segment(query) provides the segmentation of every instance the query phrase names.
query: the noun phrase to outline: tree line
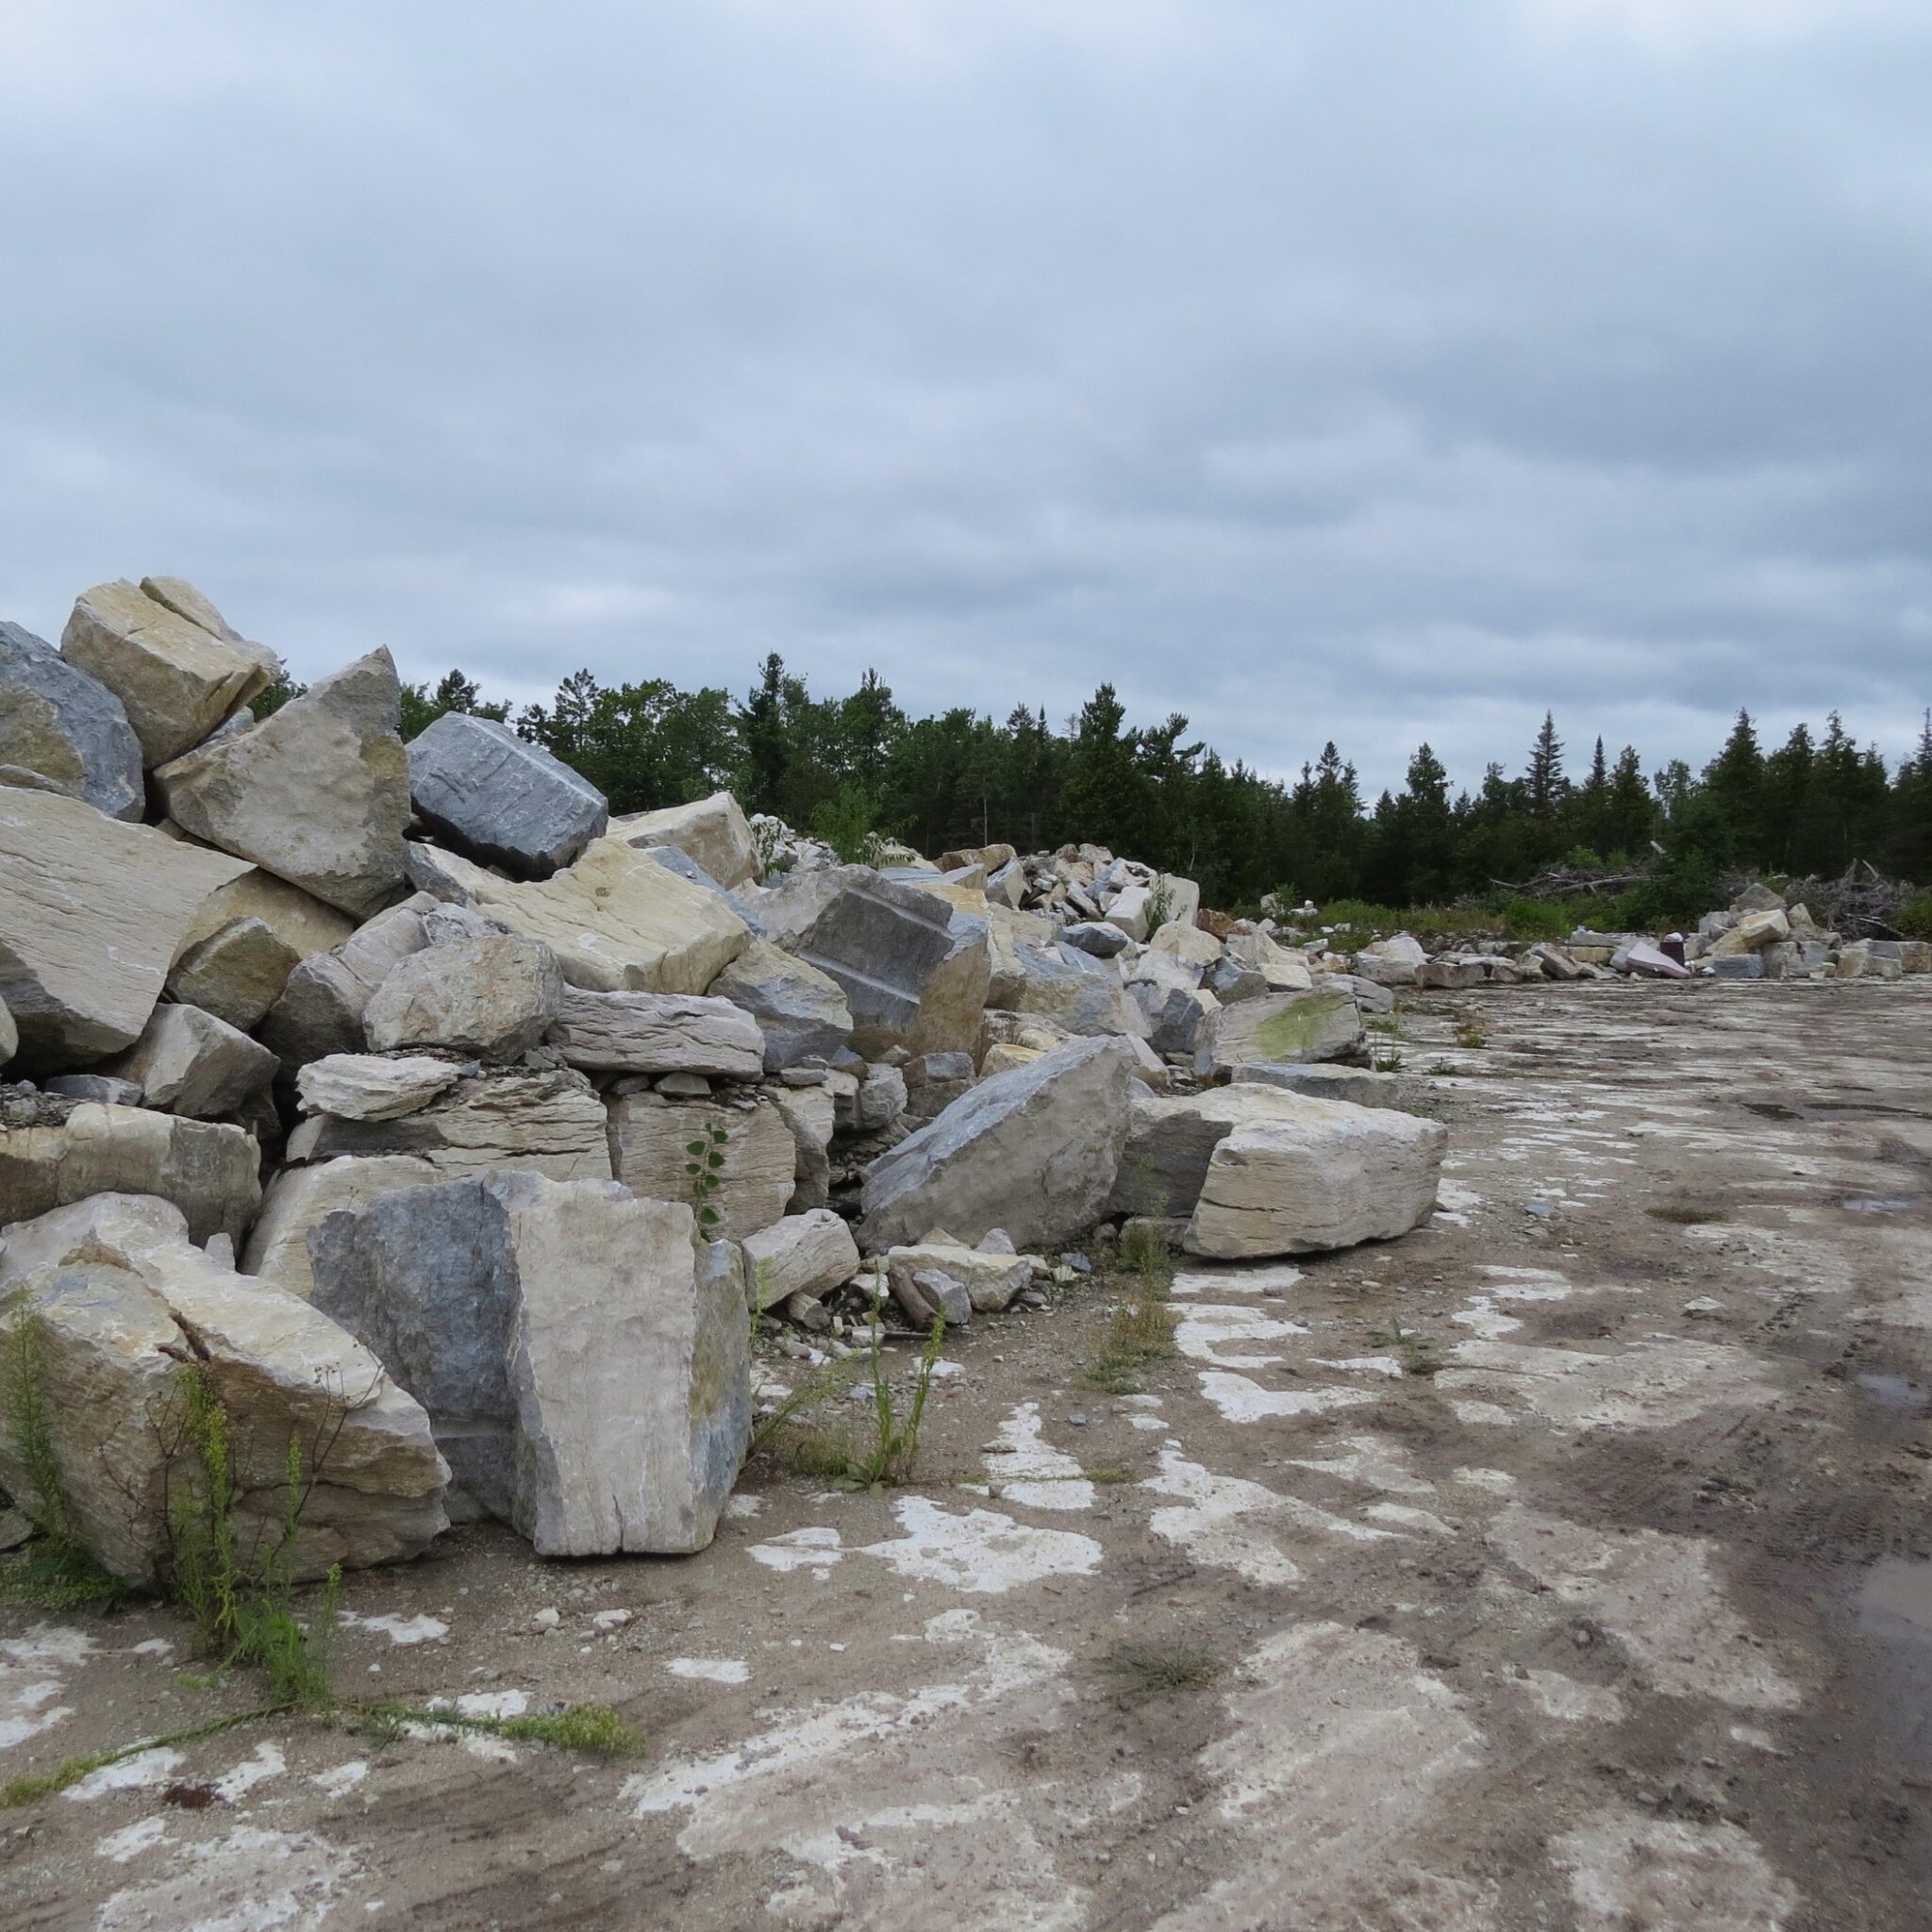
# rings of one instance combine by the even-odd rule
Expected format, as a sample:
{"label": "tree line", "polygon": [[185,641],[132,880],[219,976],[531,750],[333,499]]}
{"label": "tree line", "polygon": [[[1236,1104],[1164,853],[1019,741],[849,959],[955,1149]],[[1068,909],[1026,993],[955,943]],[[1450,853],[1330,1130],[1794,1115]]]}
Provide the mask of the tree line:
{"label": "tree line", "polygon": [[[717,687],[685,691],[663,679],[607,686],[585,670],[562,680],[552,702],[511,712],[459,672],[405,691],[405,738],[451,708],[499,719],[584,774],[622,815],[731,788],[748,810],[771,812],[850,853],[873,831],[903,840],[927,855],[1000,841],[1026,851],[1088,840],[1199,880],[1209,905],[1251,908],[1265,893],[1416,907],[1493,895],[1557,865],[1643,874],[1619,908],[1631,922],[1690,919],[1717,902],[1722,879],[1738,872],[1837,876],[1860,860],[1896,877],[1932,883],[1932,713],[1912,754],[1890,771],[1875,747],[1857,745],[1834,711],[1820,733],[1802,724],[1768,751],[1747,711],[1702,769],[1675,759],[1647,771],[1634,746],[1609,756],[1602,740],[1574,760],[1547,715],[1520,774],[1491,763],[1475,789],[1457,789],[1428,743],[1414,751],[1403,790],[1365,798],[1355,768],[1331,741],[1288,783],[1223,758],[1175,712],[1158,724],[1130,724],[1110,683],[1057,728],[1042,710],[1018,706],[1001,722],[965,707],[913,719],[874,671],[845,696],[818,697],[773,653],[742,698]],[[299,689],[285,682],[263,704],[268,709]]]}

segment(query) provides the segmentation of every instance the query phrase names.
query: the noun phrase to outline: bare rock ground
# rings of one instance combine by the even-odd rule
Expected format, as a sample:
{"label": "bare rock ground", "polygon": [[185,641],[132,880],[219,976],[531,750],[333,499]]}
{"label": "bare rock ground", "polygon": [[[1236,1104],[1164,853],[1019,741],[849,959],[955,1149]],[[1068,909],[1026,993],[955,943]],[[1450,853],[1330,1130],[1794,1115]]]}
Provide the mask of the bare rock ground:
{"label": "bare rock ground", "polygon": [[[961,1932],[1909,1932],[1927,1924],[1932,1781],[1932,985],[1608,985],[1417,995],[1402,1018],[1404,1071],[1434,1073],[1452,1143],[1440,1212],[1407,1241],[1291,1264],[1184,1270],[1176,1352],[1127,1397],[1081,1383],[1108,1317],[1104,1285],[950,1338],[914,1487],[847,1495],[754,1459],[715,1546],[694,1558],[540,1563],[504,1529],[474,1525],[409,1566],[349,1577],[336,1667],[343,1690],[510,1714],[578,1698],[611,1702],[651,1738],[646,1758],[612,1764],[482,1738],[376,1740],[304,1723],[246,1730],[126,1762],[0,1822],[0,1918],[11,1928],[945,1927]],[[70,1621],[0,1607],[0,1774],[11,1776],[247,1704],[247,1686],[189,1684],[181,1622],[161,1610]]]}

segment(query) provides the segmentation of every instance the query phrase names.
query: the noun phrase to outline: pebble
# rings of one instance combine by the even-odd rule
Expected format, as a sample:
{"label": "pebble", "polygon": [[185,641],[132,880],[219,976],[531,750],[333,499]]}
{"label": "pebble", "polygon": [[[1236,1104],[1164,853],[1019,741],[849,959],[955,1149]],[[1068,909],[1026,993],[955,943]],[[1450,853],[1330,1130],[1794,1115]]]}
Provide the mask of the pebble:
{"label": "pebble", "polygon": [[560,1622],[560,1612],[554,1607],[547,1606],[536,1612],[532,1622],[536,1628],[546,1631],[556,1629]]}

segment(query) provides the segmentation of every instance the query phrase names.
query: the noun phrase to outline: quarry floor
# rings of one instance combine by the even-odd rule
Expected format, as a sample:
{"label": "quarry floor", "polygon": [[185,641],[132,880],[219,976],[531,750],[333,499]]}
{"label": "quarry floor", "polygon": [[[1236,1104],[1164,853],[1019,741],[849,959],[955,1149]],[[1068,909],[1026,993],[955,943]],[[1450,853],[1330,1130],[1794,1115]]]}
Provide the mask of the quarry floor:
{"label": "quarry floor", "polygon": [[[342,1692],[537,1712],[567,1699],[608,1701],[649,1736],[648,1756],[622,1763],[447,1734],[394,1740],[291,1721],[134,1759],[0,1821],[0,1922],[36,1927],[722,1927],[1343,1932],[1812,1932],[1925,1927],[1932,1865],[1932,983],[1544,987],[1415,997],[1379,1048],[1429,1074],[1453,1139],[1440,1212],[1405,1241],[1286,1264],[1180,1274],[1178,1349],[1126,1397],[1082,1384],[1109,1316],[1104,1282],[950,1337],[912,1487],[845,1494],[758,1457],[711,1550],[695,1559],[542,1564],[499,1529],[465,1528],[411,1567],[350,1578],[336,1665]],[[248,1701],[248,1686],[190,1684],[182,1623],[167,1610],[57,1619],[0,1608],[0,1776],[168,1730]]]}

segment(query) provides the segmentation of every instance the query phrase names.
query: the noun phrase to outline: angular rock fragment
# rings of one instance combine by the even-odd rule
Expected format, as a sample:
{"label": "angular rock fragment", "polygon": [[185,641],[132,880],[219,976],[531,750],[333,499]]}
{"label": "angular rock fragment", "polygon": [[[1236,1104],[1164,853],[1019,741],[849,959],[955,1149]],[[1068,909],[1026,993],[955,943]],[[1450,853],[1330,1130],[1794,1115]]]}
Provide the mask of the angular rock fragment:
{"label": "angular rock fragment", "polygon": [[390,653],[380,648],[316,685],[245,733],[220,739],[160,767],[155,777],[171,817],[194,838],[248,859],[324,902],[360,919],[372,915],[404,884],[406,869],[404,836],[409,814],[408,766],[398,731],[400,689]]}
{"label": "angular rock fragment", "polygon": [[724,1159],[708,1203],[719,1217],[705,1231],[740,1241],[783,1219],[793,1191],[795,1158],[793,1134],[773,1102],[761,1095],[755,1104],[730,1105],[718,1101],[676,1101],[658,1093],[639,1093],[614,1099],[609,1106],[609,1150],[615,1177],[641,1197],[697,1205],[687,1165],[693,1158],[690,1147],[720,1128],[724,1139],[715,1143]]}
{"label": "angular rock fragment", "polygon": [[[36,1225],[11,1230],[0,1270],[0,1332],[29,1319],[55,1462],[85,1544],[109,1571],[133,1584],[159,1586],[177,1544],[187,1357],[225,1412],[236,1491],[228,1521],[241,1552],[275,1547],[285,1507],[291,1450],[301,1457],[306,1491],[288,1569],[295,1579],[415,1556],[448,1524],[441,1501],[447,1475],[421,1407],[389,1379],[376,1360],[338,1325],[294,1298],[222,1267],[152,1213],[157,1205],[105,1195],[57,1211]],[[32,1497],[34,1474],[0,1430],[0,1479],[14,1495]]]}
{"label": "angular rock fragment", "polygon": [[[213,632],[125,579],[95,586],[78,598],[62,633],[61,657],[99,682],[122,703],[148,769],[158,767],[198,745],[235,709],[271,683],[278,669],[273,654],[234,635]],[[159,589],[174,580],[150,579]]]}
{"label": "angular rock fragment", "polygon": [[175,1204],[187,1218],[191,1238],[198,1243],[222,1231],[240,1242],[260,1203],[259,1155],[254,1137],[240,1125],[186,1120],[142,1108],[48,1100],[37,1124],[0,1127],[0,1224],[24,1221],[98,1193],[150,1194]]}
{"label": "angular rock fragment", "polygon": [[238,918],[184,950],[171,968],[166,984],[169,996],[181,1004],[197,1007],[245,1033],[258,1025],[285,990],[289,975],[301,961],[301,956],[259,918]]}
{"label": "angular rock fragment", "polygon": [[297,1087],[304,1111],[349,1120],[375,1121],[395,1119],[422,1109],[458,1083],[462,1068],[448,1060],[427,1056],[333,1055],[305,1065],[297,1074]]}
{"label": "angular rock fragment", "polygon": [[794,1180],[786,1212],[796,1215],[828,1205],[830,1179],[829,1145],[836,1127],[836,1104],[832,1092],[824,1086],[795,1090],[781,1087],[772,1090],[769,1098],[793,1137]]}
{"label": "angular rock fragment", "polygon": [[553,952],[540,941],[512,935],[492,935],[446,944],[432,944],[397,961],[370,998],[362,1016],[367,1043],[377,1052],[431,1044],[491,1058],[514,1058],[535,1047],[559,1017],[564,985]]}
{"label": "angular rock fragment", "polygon": [[1403,987],[1418,985],[1427,956],[1422,945],[1405,932],[1357,950],[1355,958],[1355,974],[1385,987]]}
{"label": "angular rock fragment", "polygon": [[241,1260],[242,1271],[308,1301],[311,1297],[313,1282],[308,1244],[310,1234],[329,1213],[364,1208],[380,1195],[443,1181],[445,1177],[425,1160],[407,1156],[346,1157],[281,1170],[269,1183]]}
{"label": "angular rock fragment", "polygon": [[958,1283],[967,1292],[974,1312],[1000,1312],[1009,1306],[1015,1296],[1031,1285],[1033,1258],[1010,1253],[971,1248],[954,1242],[926,1241],[892,1247],[885,1256],[889,1282],[897,1294],[902,1281],[912,1285],[923,1272],[935,1271]]}
{"label": "angular rock fragment", "polygon": [[834,1212],[824,1208],[788,1216],[746,1238],[741,1244],[755,1307],[765,1308],[799,1293],[816,1297],[848,1279],[858,1267],[860,1257],[848,1224]]}
{"label": "angular rock fragment", "polygon": [[357,934],[357,921],[260,868],[251,868],[204,899],[183,940],[175,963],[188,949],[206,941],[238,921],[253,920],[264,924],[302,960],[337,949]]}
{"label": "angular rock fragment", "polygon": [[177,945],[204,897],[246,869],[236,859],[182,843],[146,827],[109,819],[81,801],[51,793],[0,788],[0,994],[19,1028],[22,1070],[30,1073],[88,1062],[133,1043],[152,1013]]}
{"label": "angular rock fragment", "polygon": [[498,1069],[465,1077],[425,1107],[395,1119],[357,1121],[318,1114],[304,1122],[288,1140],[290,1160],[330,1159],[340,1155],[410,1154],[425,1159],[446,1176],[463,1176],[501,1169],[528,1171],[562,1180],[611,1178],[611,1157],[604,1104],[583,1075],[572,1070],[534,1071]]}
{"label": "angular rock fragment", "polygon": [[755,1018],[728,998],[642,992],[591,992],[572,988],[563,991],[559,1013],[546,1038],[572,1066],[593,1071],[656,1074],[682,1072],[741,1079],[757,1079],[765,1067],[766,1041]]}
{"label": "angular rock fragment", "polygon": [[840,985],[825,974],[766,940],[757,939],[711,982],[709,992],[733,1002],[755,1020],[762,1036],[764,1070],[774,1074],[809,1058],[829,1058],[849,1044],[853,1029],[853,1014]]}
{"label": "angular rock fragment", "polygon": [[1239,1064],[1232,1073],[1233,1084],[1269,1086],[1311,1098],[1340,1101],[1357,1106],[1416,1112],[1428,1084],[1426,1080],[1406,1074],[1328,1063],[1259,1063]]}
{"label": "angular rock fragment", "polygon": [[1326,1250],[1399,1237],[1418,1225],[1433,1209],[1446,1133],[1442,1124],[1408,1115],[1282,1094],[1297,1108],[1291,1118],[1246,1121],[1216,1144],[1183,1242],[1189,1252],[1224,1260]]}
{"label": "angular rock fragment", "polygon": [[757,873],[757,851],[750,825],[730,791],[721,791],[692,803],[620,818],[611,824],[611,835],[637,848],[666,846],[679,849],[727,892],[755,879]]}
{"label": "angular rock fragment", "polygon": [[991,985],[991,941],[988,916],[982,911],[954,908],[948,922],[949,946],[922,991],[918,1016],[906,1045],[915,1055],[970,1053],[975,1044]]}
{"label": "angular rock fragment", "polygon": [[1307,993],[1280,993],[1222,1007],[1208,1017],[1196,1050],[1195,1072],[1201,1077],[1225,1077],[1235,1066],[1246,1062],[1310,1062],[1357,1058],[1365,1053],[1365,1029],[1354,995],[1344,989],[1322,988]]}
{"label": "angular rock fragment", "polygon": [[433,903],[420,895],[367,923],[333,950],[305,958],[291,974],[282,993],[262,1023],[261,1037],[290,1071],[331,1054],[361,1052],[367,1044],[364,1017],[370,999],[401,960],[427,946],[428,936],[420,907]]}
{"label": "angular rock fragment", "polygon": [[508,881],[457,856],[421,846],[410,848],[418,875],[436,896],[467,904],[517,932],[551,945],[567,982],[583,990],[705,993],[721,972],[751,942],[747,925],[719,895],[678,876],[642,851],[608,835],[593,841],[573,865],[543,881]]}
{"label": "angular rock fragment", "polygon": [[0,764],[35,774],[61,793],[80,799],[110,818],[139,820],[145,803],[141,746],[120,700],[87,673],[61,658],[54,647],[13,623],[0,623]]}
{"label": "angular rock fragment", "polygon": [[236,1113],[273,1080],[279,1065],[276,1056],[243,1032],[199,1008],[183,1005],[157,1006],[140,1039],[125,1053],[100,1066],[102,1074],[139,1085],[144,1105],[192,1119],[208,1119]]}
{"label": "angular rock fragment", "polygon": [[590,841],[606,832],[608,803],[595,787],[540,745],[523,739],[502,723],[453,710],[435,720],[407,748],[409,791],[417,814],[431,827],[479,860],[499,865],[520,877],[543,878],[575,860]]}
{"label": "angular rock fragment", "polygon": [[560,1184],[526,1174],[501,1174],[386,1196],[359,1212],[330,1215],[311,1239],[316,1304],[358,1334],[425,1406],[462,1490],[477,1508],[510,1520],[542,1556],[691,1553],[708,1544],[748,1443],[751,1415],[748,1321],[741,1281],[712,1265],[687,1205],[638,1199],[615,1184]]}
{"label": "angular rock fragment", "polygon": [[1313,989],[1313,977],[1304,954],[1284,948],[1264,933],[1232,934],[1224,942],[1226,957],[1260,970],[1272,991],[1306,991]]}
{"label": "angular rock fragment", "polygon": [[859,1241],[867,1252],[919,1241],[938,1227],[972,1241],[1001,1226],[1021,1245],[1054,1246],[1074,1239],[1097,1220],[1111,1190],[1127,1130],[1128,1091],[1134,1058],[1125,1041],[1084,1038],[985,1081],[866,1169]]}

